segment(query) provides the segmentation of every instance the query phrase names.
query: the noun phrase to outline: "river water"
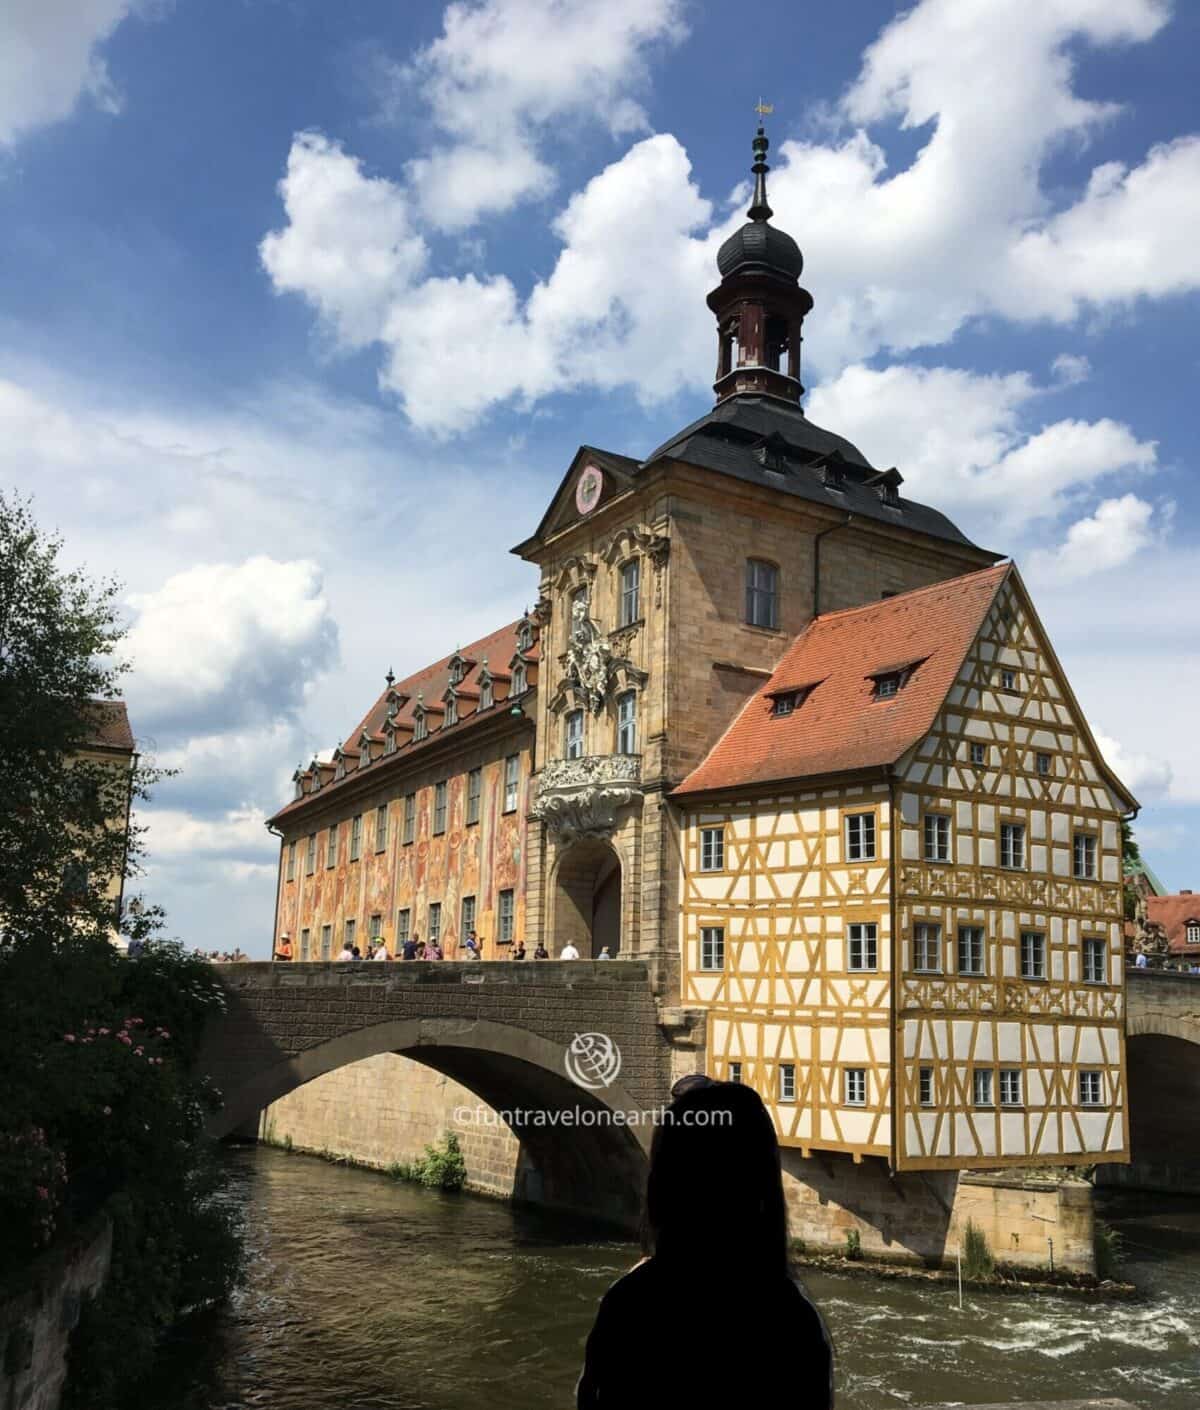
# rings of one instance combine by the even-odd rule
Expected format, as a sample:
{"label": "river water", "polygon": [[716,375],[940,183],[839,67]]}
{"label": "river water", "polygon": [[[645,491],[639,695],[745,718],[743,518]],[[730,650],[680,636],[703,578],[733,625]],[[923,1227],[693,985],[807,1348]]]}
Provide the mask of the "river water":
{"label": "river water", "polygon": [[[633,1246],[604,1238],[582,1224],[473,1197],[433,1193],[374,1174],[264,1148],[231,1152],[231,1196],[244,1207],[250,1260],[247,1284],[232,1307],[190,1327],[165,1359],[163,1380],[142,1403],[164,1410],[569,1410],[582,1347],[601,1294],[636,1259]],[[838,1410],[874,1410],[948,1402],[978,1403],[1107,1395],[1124,1397],[1143,1410],[1197,1410],[1200,1405],[1200,1203],[1125,1196],[1105,1210],[1126,1241],[1128,1277],[1145,1291],[1139,1301],[1114,1303],[1046,1295],[968,1294],[962,1313],[952,1288],[821,1272],[804,1278],[831,1327],[838,1356]],[[752,1336],[753,1308],[712,1310],[712,1326],[743,1325]]]}

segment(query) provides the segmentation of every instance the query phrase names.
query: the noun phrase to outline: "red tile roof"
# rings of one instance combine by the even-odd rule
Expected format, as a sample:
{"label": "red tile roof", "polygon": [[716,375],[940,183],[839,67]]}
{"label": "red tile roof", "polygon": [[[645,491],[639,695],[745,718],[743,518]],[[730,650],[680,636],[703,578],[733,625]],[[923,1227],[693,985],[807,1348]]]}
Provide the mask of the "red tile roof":
{"label": "red tile roof", "polygon": [[1200,953],[1200,945],[1187,943],[1186,928],[1189,922],[1200,923],[1200,896],[1190,892],[1147,897],[1145,902],[1147,922],[1163,925],[1171,952],[1193,955]]}
{"label": "red tile roof", "polygon": [[[363,718],[347,733],[343,750],[348,759],[357,760],[359,742],[364,729],[381,740],[390,692],[405,698],[393,718],[410,734],[414,728],[415,710],[419,700],[427,716],[435,717],[426,738],[401,742],[399,753],[390,758],[407,756],[452,732],[468,729],[478,716],[494,718],[501,703],[506,699],[510,677],[495,670],[496,663],[507,665],[517,653],[519,620],[509,624],[384,689]],[[443,729],[435,720],[446,713],[442,698],[450,683],[450,662],[458,656],[470,662],[459,685],[477,692],[479,674],[486,659],[495,685],[503,688],[494,690],[495,705],[481,712],[477,706],[478,694],[459,693],[459,721]],[[323,784],[317,796],[322,799],[357,776],[357,767],[351,767],[343,779]],[[302,807],[308,800],[309,794],[288,803],[275,814],[271,822]],[[539,644],[535,637],[532,648],[523,655],[533,665],[539,658]],[[376,756],[369,769],[388,761],[388,756]],[[331,762],[321,766],[333,770]]]}
{"label": "red tile roof", "polygon": [[[1002,564],[860,607],[819,616],[794,640],[771,677],[752,697],[703,762],[674,790],[675,796],[868,769],[893,763],[928,732],[1011,565]],[[873,677],[911,667],[911,674],[895,696],[877,700]],[[808,686],[813,688],[790,715],[773,716],[771,697]]]}
{"label": "red tile roof", "polygon": [[128,719],[126,703],[120,700],[89,700],[87,704],[88,726],[86,743],[94,747],[134,752],[135,742]]}

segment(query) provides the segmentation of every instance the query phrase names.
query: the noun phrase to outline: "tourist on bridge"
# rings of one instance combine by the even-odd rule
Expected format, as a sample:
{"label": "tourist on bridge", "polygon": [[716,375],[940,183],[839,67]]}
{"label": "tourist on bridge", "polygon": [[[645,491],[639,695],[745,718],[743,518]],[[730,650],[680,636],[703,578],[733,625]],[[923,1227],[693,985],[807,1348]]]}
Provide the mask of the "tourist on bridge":
{"label": "tourist on bridge", "polygon": [[402,950],[402,960],[406,961],[415,960],[418,956],[418,947],[420,944],[420,937],[415,934],[404,942]]}
{"label": "tourist on bridge", "polygon": [[473,926],[468,932],[464,946],[466,953],[465,958],[469,960],[478,960],[482,958],[482,947],[476,931]]}
{"label": "tourist on bridge", "polygon": [[607,945],[603,945],[597,958],[599,960],[610,960],[611,956]]}
{"label": "tourist on bridge", "polygon": [[384,941],[381,936],[377,941],[371,957],[372,961],[388,961],[391,957]]}
{"label": "tourist on bridge", "polygon": [[292,946],[289,933],[285,931],[280,937],[276,950],[275,957],[276,961],[291,961],[293,957]]}
{"label": "tourist on bridge", "polygon": [[526,960],[526,948],[523,940],[519,939],[514,942],[513,949],[510,956],[511,960]]}
{"label": "tourist on bridge", "polygon": [[[584,1369],[577,1387],[577,1410],[649,1410],[686,1405],[692,1410],[726,1410],[734,1405],[795,1410],[831,1410],[833,1354],[822,1319],[795,1279],[789,1266],[787,1220],[776,1133],[762,1100],[751,1088],[693,1074],[678,1081],[663,1123],[655,1128],[645,1198],[644,1245],[648,1256],[605,1292],[586,1346]],[[734,1287],[754,1314],[743,1334],[708,1339],[701,1353],[696,1351],[697,1308],[719,1307]],[[642,1355],[630,1355],[652,1325],[655,1345]]]}
{"label": "tourist on bridge", "polygon": [[344,962],[353,961],[356,957],[355,951],[353,945],[348,941],[345,942],[341,951],[336,958],[336,962]]}
{"label": "tourist on bridge", "polygon": [[543,941],[539,940],[534,952],[534,960],[544,960],[549,959],[549,952]]}
{"label": "tourist on bridge", "polygon": [[444,959],[444,951],[438,939],[433,939],[423,946],[421,957],[427,960],[435,960],[439,961]]}
{"label": "tourist on bridge", "polygon": [[578,960],[580,957],[580,952],[572,941],[568,941],[561,950],[560,955],[560,959],[565,960]]}

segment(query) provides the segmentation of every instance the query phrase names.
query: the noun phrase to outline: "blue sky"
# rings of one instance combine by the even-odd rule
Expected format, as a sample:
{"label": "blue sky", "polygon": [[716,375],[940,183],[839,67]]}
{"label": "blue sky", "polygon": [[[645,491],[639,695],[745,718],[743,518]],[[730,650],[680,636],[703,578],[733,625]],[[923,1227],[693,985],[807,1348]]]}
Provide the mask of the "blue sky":
{"label": "blue sky", "polygon": [[267,950],[274,886],[274,844],[263,828],[296,763],[337,742],[392,666],[401,674],[516,615],[534,595],[535,575],[505,551],[532,529],[579,442],[643,454],[711,403],[712,331],[705,303],[718,241],[741,220],[756,99],[773,101],[771,204],[806,254],[808,412],[905,474],[908,489],[1020,563],[1087,713],[1145,808],[1138,829],[1147,856],[1170,886],[1195,886],[1200,771],[1191,719],[1200,690],[1195,474],[1200,143],[1192,61],[1200,46],[1200,9],[1153,0],[925,0],[911,8],[770,3],[733,24],[728,7],[670,0],[481,0],[461,5],[173,0],[9,0],[0,13],[0,482],[29,491],[74,558],[125,581],[134,667],[126,695],[146,749],[181,771],[147,811],[153,858],[145,885],[189,944]]}

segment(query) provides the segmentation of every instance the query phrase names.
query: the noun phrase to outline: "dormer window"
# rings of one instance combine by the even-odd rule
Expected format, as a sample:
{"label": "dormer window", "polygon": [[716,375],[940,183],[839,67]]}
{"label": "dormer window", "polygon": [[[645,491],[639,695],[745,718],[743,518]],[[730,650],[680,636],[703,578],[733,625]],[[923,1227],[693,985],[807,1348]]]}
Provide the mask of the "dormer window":
{"label": "dormer window", "polygon": [[522,694],[527,690],[527,674],[525,664],[519,661],[513,668],[510,693],[513,697]]}
{"label": "dormer window", "polygon": [[458,723],[458,704],[457,697],[452,693],[448,693],[445,699],[445,715],[443,723],[443,728]]}
{"label": "dormer window", "polygon": [[1189,945],[1200,945],[1200,920],[1190,920],[1186,923],[1185,932],[1185,943]]}
{"label": "dormer window", "polygon": [[887,699],[898,695],[902,684],[901,675],[898,671],[874,677],[874,695],[876,699]]}
{"label": "dormer window", "polygon": [[449,684],[453,686],[461,683],[470,664],[457,650],[449,663]]}
{"label": "dormer window", "polygon": [[524,653],[532,649],[534,633],[532,622],[527,617],[522,619],[518,627],[517,638],[518,650]]}
{"label": "dormer window", "polygon": [[345,756],[339,751],[336,757],[336,762],[334,778],[337,781],[343,779],[346,773]]}
{"label": "dormer window", "polygon": [[881,503],[890,508],[899,508],[899,487],[903,482],[903,477],[895,466],[887,470],[868,477],[863,484],[874,489]]}
{"label": "dormer window", "polygon": [[397,748],[396,733],[392,727],[385,730],[385,738],[384,751],[385,755],[391,755],[395,753]]}
{"label": "dormer window", "polygon": [[312,779],[310,791],[314,793],[319,791],[322,782],[321,771],[318,763],[315,760],[312,769]]}
{"label": "dormer window", "polygon": [[777,432],[773,432],[758,443],[754,450],[755,457],[764,468],[779,473],[785,473],[788,468],[787,460],[788,444],[784,437]]}
{"label": "dormer window", "polygon": [[413,738],[414,742],[425,739],[428,734],[428,727],[424,707],[418,704],[414,711],[414,723]]}
{"label": "dormer window", "polygon": [[372,760],[370,741],[365,737],[360,741],[359,760],[358,766],[360,770],[369,766]]}
{"label": "dormer window", "polygon": [[492,679],[489,675],[480,678],[480,699],[478,708],[482,710],[491,708],[494,704],[494,688]]}
{"label": "dormer window", "polygon": [[775,717],[784,717],[789,716],[799,709],[811,691],[813,687],[808,685],[770,693],[769,698],[771,702],[771,714]]}
{"label": "dormer window", "polygon": [[295,790],[294,797],[298,799],[304,796],[304,774],[298,771],[294,776]]}

